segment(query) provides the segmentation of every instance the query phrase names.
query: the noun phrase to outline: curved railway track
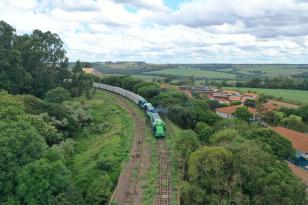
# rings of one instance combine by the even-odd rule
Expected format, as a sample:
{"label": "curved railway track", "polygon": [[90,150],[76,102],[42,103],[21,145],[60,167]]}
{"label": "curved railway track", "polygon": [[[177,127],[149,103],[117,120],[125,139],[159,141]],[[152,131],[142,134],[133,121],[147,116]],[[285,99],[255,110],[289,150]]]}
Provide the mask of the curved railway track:
{"label": "curved railway track", "polygon": [[128,205],[141,203],[135,198],[140,198],[138,196],[139,192],[138,188],[138,184],[140,181],[141,165],[144,159],[143,156],[144,148],[143,150],[145,131],[145,121],[136,113],[134,109],[123,100],[121,96],[116,96],[116,100],[119,105],[127,110],[131,116],[133,116],[135,123],[135,127],[134,140],[131,151],[131,158],[123,169],[116,188],[112,196],[109,205],[112,202],[116,202],[117,205]]}
{"label": "curved railway track", "polygon": [[[118,205],[137,205],[142,204],[142,196],[141,181],[140,177],[143,171],[147,169],[147,161],[150,161],[149,156],[146,152],[145,143],[145,133],[146,123],[144,119],[119,95],[115,94],[115,98],[117,102],[122,108],[126,109],[133,118],[135,125],[134,140],[131,151],[131,158],[122,169],[117,185],[109,202],[110,205],[114,202]],[[170,169],[167,146],[164,139],[157,139],[157,147],[158,169],[159,173],[158,180],[158,195],[154,199],[154,204],[161,205],[169,205],[171,200],[171,176]]]}

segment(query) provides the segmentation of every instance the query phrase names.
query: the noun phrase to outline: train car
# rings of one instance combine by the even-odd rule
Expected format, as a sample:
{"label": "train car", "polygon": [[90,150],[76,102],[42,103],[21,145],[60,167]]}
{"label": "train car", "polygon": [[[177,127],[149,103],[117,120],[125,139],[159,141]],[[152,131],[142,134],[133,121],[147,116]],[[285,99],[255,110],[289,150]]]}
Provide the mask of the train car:
{"label": "train car", "polygon": [[166,126],[165,124],[161,119],[158,113],[150,113],[150,119],[152,130],[154,134],[155,137],[158,138],[164,138],[166,135]]}
{"label": "train car", "polygon": [[138,105],[143,109],[145,109],[145,104],[148,103],[145,99],[141,97],[138,102]]}
{"label": "train car", "polygon": [[107,85],[106,84],[94,83],[93,86],[94,87],[112,92],[120,95],[129,99],[141,107],[146,113],[149,118],[151,123],[151,127],[155,137],[158,138],[162,138],[166,136],[166,126],[164,122],[161,119],[155,108],[151,105],[153,104],[147,102],[143,97],[132,92],[119,87]]}
{"label": "train car", "polygon": [[152,112],[153,113],[157,113],[156,109],[153,107],[151,103],[145,103],[145,108],[144,108],[146,113],[149,118],[150,118]]}

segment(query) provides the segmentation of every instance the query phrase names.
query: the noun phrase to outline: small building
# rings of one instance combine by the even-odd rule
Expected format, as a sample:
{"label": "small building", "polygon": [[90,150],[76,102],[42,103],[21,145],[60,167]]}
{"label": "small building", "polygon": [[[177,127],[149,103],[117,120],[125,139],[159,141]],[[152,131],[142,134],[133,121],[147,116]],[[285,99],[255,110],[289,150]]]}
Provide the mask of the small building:
{"label": "small building", "polygon": [[278,127],[273,127],[272,129],[279,134],[284,137],[291,141],[291,142],[293,146],[296,150],[296,158],[294,162],[297,165],[303,168],[308,171],[308,135],[303,133],[286,128],[285,127],[277,126]]}
{"label": "small building", "polygon": [[240,96],[229,96],[229,98],[228,98],[231,102],[242,101],[242,97]]}
{"label": "small building", "polygon": [[253,93],[245,93],[244,92],[243,97],[246,97],[248,99],[257,99],[258,97],[258,95]]}
{"label": "small building", "polygon": [[98,76],[102,74],[94,68],[82,68],[83,71],[88,74],[97,75]]}
{"label": "small building", "polygon": [[241,96],[239,92],[238,91],[230,90],[223,90],[223,93],[227,95],[228,96]]}
{"label": "small building", "polygon": [[[224,118],[229,119],[233,119],[234,117],[233,115],[238,108],[243,107],[243,105],[236,105],[234,106],[224,107],[215,109],[217,115],[218,115]],[[249,112],[253,115],[252,121],[255,121],[256,119],[257,110],[255,108],[247,107]]]}
{"label": "small building", "polygon": [[288,162],[288,165],[294,174],[295,175],[301,179],[306,185],[307,186],[306,191],[308,191],[308,171],[306,171],[303,169],[297,166],[292,163]]}

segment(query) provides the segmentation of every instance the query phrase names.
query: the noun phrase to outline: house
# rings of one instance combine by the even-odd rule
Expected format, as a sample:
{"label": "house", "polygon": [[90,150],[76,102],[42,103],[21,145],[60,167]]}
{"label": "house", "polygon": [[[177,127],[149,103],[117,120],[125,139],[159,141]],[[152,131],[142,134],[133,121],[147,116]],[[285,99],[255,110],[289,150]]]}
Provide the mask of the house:
{"label": "house", "polygon": [[[288,162],[288,165],[294,174],[295,175],[298,177],[308,186],[308,171],[306,171],[303,169],[297,166],[292,163]],[[308,187],[306,190],[308,191]]]}
{"label": "house", "polygon": [[293,146],[296,150],[296,158],[294,162],[297,165],[303,168],[308,171],[308,135],[303,133],[286,128],[284,127],[278,126],[276,127],[272,127],[273,130],[282,136],[286,138],[291,142]]}
{"label": "house", "polygon": [[258,95],[253,93],[245,93],[244,92],[243,97],[246,97],[248,99],[257,99],[258,97]]}
{"label": "house", "polygon": [[88,74],[98,75],[98,76],[102,74],[99,72],[94,68],[82,68],[83,71]]}
{"label": "house", "polygon": [[[229,119],[233,119],[234,117],[233,115],[236,110],[241,107],[243,107],[243,105],[237,105],[233,106],[225,107],[215,109],[217,115],[221,116],[221,117]],[[253,114],[253,118],[250,120],[254,121],[256,120],[256,118],[257,110],[254,108],[247,107],[249,112],[252,114]]]}
{"label": "house", "polygon": [[238,91],[230,90],[223,90],[223,93],[227,95],[228,96],[240,96],[240,93]]}
{"label": "house", "polygon": [[229,96],[228,98],[231,102],[242,101],[242,97],[240,96]]}

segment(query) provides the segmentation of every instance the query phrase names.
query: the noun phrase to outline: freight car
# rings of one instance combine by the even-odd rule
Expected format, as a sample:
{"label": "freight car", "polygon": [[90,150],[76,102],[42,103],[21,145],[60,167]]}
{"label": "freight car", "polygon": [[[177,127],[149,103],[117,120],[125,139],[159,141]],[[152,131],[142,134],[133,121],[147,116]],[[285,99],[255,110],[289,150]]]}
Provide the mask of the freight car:
{"label": "freight car", "polygon": [[120,95],[129,99],[135,103],[141,108],[143,109],[150,120],[153,133],[156,138],[164,138],[166,135],[166,127],[165,123],[161,119],[158,113],[151,103],[148,103],[143,97],[132,92],[119,87],[112,86],[104,84],[96,83],[92,85],[96,88],[97,88],[109,91]]}

